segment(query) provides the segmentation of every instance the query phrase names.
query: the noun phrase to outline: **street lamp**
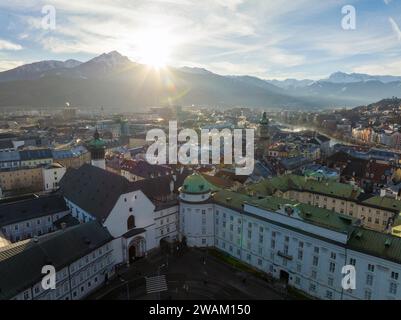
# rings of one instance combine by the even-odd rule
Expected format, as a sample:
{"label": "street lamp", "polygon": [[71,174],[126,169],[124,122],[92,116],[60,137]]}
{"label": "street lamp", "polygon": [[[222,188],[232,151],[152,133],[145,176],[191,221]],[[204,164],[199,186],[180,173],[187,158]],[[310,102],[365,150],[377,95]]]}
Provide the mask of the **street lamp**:
{"label": "street lamp", "polygon": [[[161,264],[163,265],[159,265],[158,270],[158,276],[160,276],[160,270],[165,267],[166,267],[166,264]],[[161,294],[159,290],[158,293],[158,300],[161,300]]]}
{"label": "street lamp", "polygon": [[120,280],[123,284],[124,282],[126,283],[127,295],[127,300],[130,300],[129,295],[129,284],[128,280],[126,280],[120,276]]}

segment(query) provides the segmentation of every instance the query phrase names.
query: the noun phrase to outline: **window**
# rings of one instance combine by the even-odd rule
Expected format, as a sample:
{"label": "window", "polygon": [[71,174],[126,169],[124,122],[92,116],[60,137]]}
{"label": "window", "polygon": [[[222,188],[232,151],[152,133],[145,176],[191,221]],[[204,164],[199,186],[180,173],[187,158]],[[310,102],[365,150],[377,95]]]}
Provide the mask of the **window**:
{"label": "window", "polygon": [[127,220],[127,230],[131,230],[131,229],[135,228],[135,219],[133,215],[130,215],[128,219]]}
{"label": "window", "polygon": [[299,243],[299,247],[302,248],[303,248],[304,244],[301,240]]}
{"label": "window", "polygon": [[314,253],[318,254],[319,252],[319,247],[314,247]]}
{"label": "window", "polygon": [[275,240],[271,240],[271,248],[274,249],[275,247]]}
{"label": "window", "polygon": [[295,283],[296,285],[300,285],[301,279],[298,277],[295,278]]}
{"label": "window", "polygon": [[328,280],[328,285],[332,287],[334,283],[334,279],[331,277],[329,277]]}
{"label": "window", "polygon": [[373,272],[374,272],[374,265],[370,264],[368,264],[368,271]]}
{"label": "window", "polygon": [[335,263],[331,262],[330,261],[329,268],[329,272],[334,273],[335,271]]}
{"label": "window", "polygon": [[366,279],[366,285],[371,286],[372,286],[373,282],[373,276],[371,274],[367,274]]}
{"label": "window", "polygon": [[316,279],[317,275],[317,272],[314,270],[312,270],[311,275],[312,278],[315,279]]}
{"label": "window", "polygon": [[350,258],[349,262],[350,260],[349,264],[355,266],[356,264],[356,259],[354,258]]}
{"label": "window", "polygon": [[202,245],[205,245],[206,243],[206,239],[204,238],[202,238]]}
{"label": "window", "polygon": [[333,292],[329,290],[327,290],[326,293],[326,298],[328,299],[332,299],[333,297]]}
{"label": "window", "polygon": [[336,258],[336,253],[335,252],[331,252],[331,259],[335,260]]}
{"label": "window", "polygon": [[302,260],[303,258],[303,251],[302,250],[298,250],[298,260]]}
{"label": "window", "polygon": [[365,290],[364,297],[365,300],[371,300],[371,296],[372,294],[370,290]]}
{"label": "window", "polygon": [[302,268],[302,265],[301,264],[297,264],[297,272],[301,272]]}
{"label": "window", "polygon": [[389,284],[391,285],[390,286],[389,290],[390,294],[394,294],[394,296],[397,292],[397,284],[393,282]]}
{"label": "window", "polygon": [[391,272],[391,279],[398,280],[398,275],[399,277],[398,273],[394,272]]}
{"label": "window", "polygon": [[313,266],[318,266],[318,260],[319,260],[317,256],[313,256],[313,261],[312,262]]}
{"label": "window", "polygon": [[309,291],[314,292],[316,291],[316,285],[312,283],[311,283],[309,287]]}

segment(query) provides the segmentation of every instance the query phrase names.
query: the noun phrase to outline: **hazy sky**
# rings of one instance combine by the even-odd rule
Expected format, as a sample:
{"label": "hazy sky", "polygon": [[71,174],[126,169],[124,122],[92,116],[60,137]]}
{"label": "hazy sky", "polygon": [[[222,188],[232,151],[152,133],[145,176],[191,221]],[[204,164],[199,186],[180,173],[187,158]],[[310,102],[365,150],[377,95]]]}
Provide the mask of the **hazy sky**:
{"label": "hazy sky", "polygon": [[[401,0],[193,0],[21,0],[0,0],[0,70],[5,70],[24,63],[47,59],[65,60],[71,58],[86,60],[104,52],[116,50],[136,61],[145,62],[151,57],[174,66],[198,66],[223,74],[247,74],[267,78],[322,78],[335,71],[401,75]],[[344,5],[353,5],[356,10],[356,30],[345,30],[340,26],[343,15],[341,10]],[[42,9],[44,5],[53,5],[56,10],[56,29],[46,30],[42,27]]]}

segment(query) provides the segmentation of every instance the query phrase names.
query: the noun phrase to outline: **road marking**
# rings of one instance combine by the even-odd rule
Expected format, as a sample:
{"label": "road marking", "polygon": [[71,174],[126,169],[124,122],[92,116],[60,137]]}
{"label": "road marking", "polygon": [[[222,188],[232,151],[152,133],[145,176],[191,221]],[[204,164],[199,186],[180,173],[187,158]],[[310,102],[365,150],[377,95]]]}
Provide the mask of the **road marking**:
{"label": "road marking", "polygon": [[153,293],[160,292],[168,290],[166,280],[165,275],[160,275],[162,276],[146,277],[146,289],[148,294]]}

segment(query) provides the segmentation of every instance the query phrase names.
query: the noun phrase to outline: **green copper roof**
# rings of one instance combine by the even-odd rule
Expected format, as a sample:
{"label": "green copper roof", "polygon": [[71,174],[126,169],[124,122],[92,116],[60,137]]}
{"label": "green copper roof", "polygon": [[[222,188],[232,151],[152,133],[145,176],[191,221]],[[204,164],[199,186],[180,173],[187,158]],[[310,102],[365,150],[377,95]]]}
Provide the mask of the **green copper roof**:
{"label": "green copper roof", "polygon": [[318,226],[341,232],[348,232],[355,219],[346,215],[335,213],[333,211],[306,204],[298,203],[298,202],[278,197],[270,196],[261,198],[256,196],[252,196],[226,190],[222,190],[215,193],[213,198],[216,203],[229,207],[236,210],[241,210],[243,204],[255,205],[259,208],[275,212],[280,209],[281,206],[290,205],[299,209],[299,214],[301,218],[310,223]]}
{"label": "green copper roof", "polygon": [[362,201],[363,204],[375,206],[388,209],[391,210],[397,210],[401,213],[401,201],[397,200],[394,198],[377,196],[374,196]]}
{"label": "green copper roof", "polygon": [[268,120],[266,112],[263,112],[262,119],[261,117],[260,124],[264,124],[268,125],[269,123],[269,118]]}
{"label": "green copper roof", "polygon": [[299,215],[305,222],[325,228],[348,234],[347,248],[353,250],[363,252],[378,257],[396,262],[401,264],[401,238],[393,235],[362,228],[354,225],[355,219],[354,218],[325,209],[306,204],[302,204],[289,200],[277,197],[267,196],[263,198],[226,190],[222,190],[213,194],[213,199],[216,203],[233,209],[238,211],[242,210],[244,204],[255,205],[262,209],[273,211],[277,211],[280,205],[289,204],[299,209]]}
{"label": "green copper roof", "polygon": [[361,194],[362,190],[358,188],[356,189],[351,185],[328,180],[320,181],[313,179],[308,179],[304,176],[292,175],[283,175],[271,179],[267,179],[257,184],[249,186],[247,189],[248,192],[252,192],[261,195],[273,195],[278,190],[284,192],[291,190],[306,191],[332,196],[340,198],[355,199]]}
{"label": "green copper roof", "polygon": [[356,228],[352,234],[348,242],[349,248],[358,251],[366,252],[366,253],[386,259],[400,263],[401,261],[401,238],[387,234],[371,230],[364,229],[360,228]]}
{"label": "green copper roof", "polygon": [[89,142],[89,147],[93,148],[97,148],[100,149],[105,147],[106,143],[101,139],[94,139]]}
{"label": "green copper roof", "polygon": [[362,189],[356,188],[352,185],[338,182],[329,179],[319,181],[314,179],[308,179],[304,176],[292,175],[284,175],[268,179],[248,187],[244,191],[252,194],[264,196],[267,195],[272,195],[277,191],[285,192],[290,190],[305,191],[344,199],[357,202],[364,205],[385,209],[395,212],[401,212],[401,201],[394,198],[388,197],[374,196],[364,195]]}
{"label": "green copper roof", "polygon": [[103,141],[100,137],[100,135],[96,128],[93,138],[94,137],[89,143],[88,145],[90,148],[97,149],[101,149],[105,148],[106,144],[105,141]]}
{"label": "green copper roof", "polygon": [[186,193],[197,194],[201,194],[209,192],[211,192],[219,190],[219,188],[208,182],[201,174],[197,173],[193,173],[193,174],[189,176],[184,180],[183,185],[181,190]]}

